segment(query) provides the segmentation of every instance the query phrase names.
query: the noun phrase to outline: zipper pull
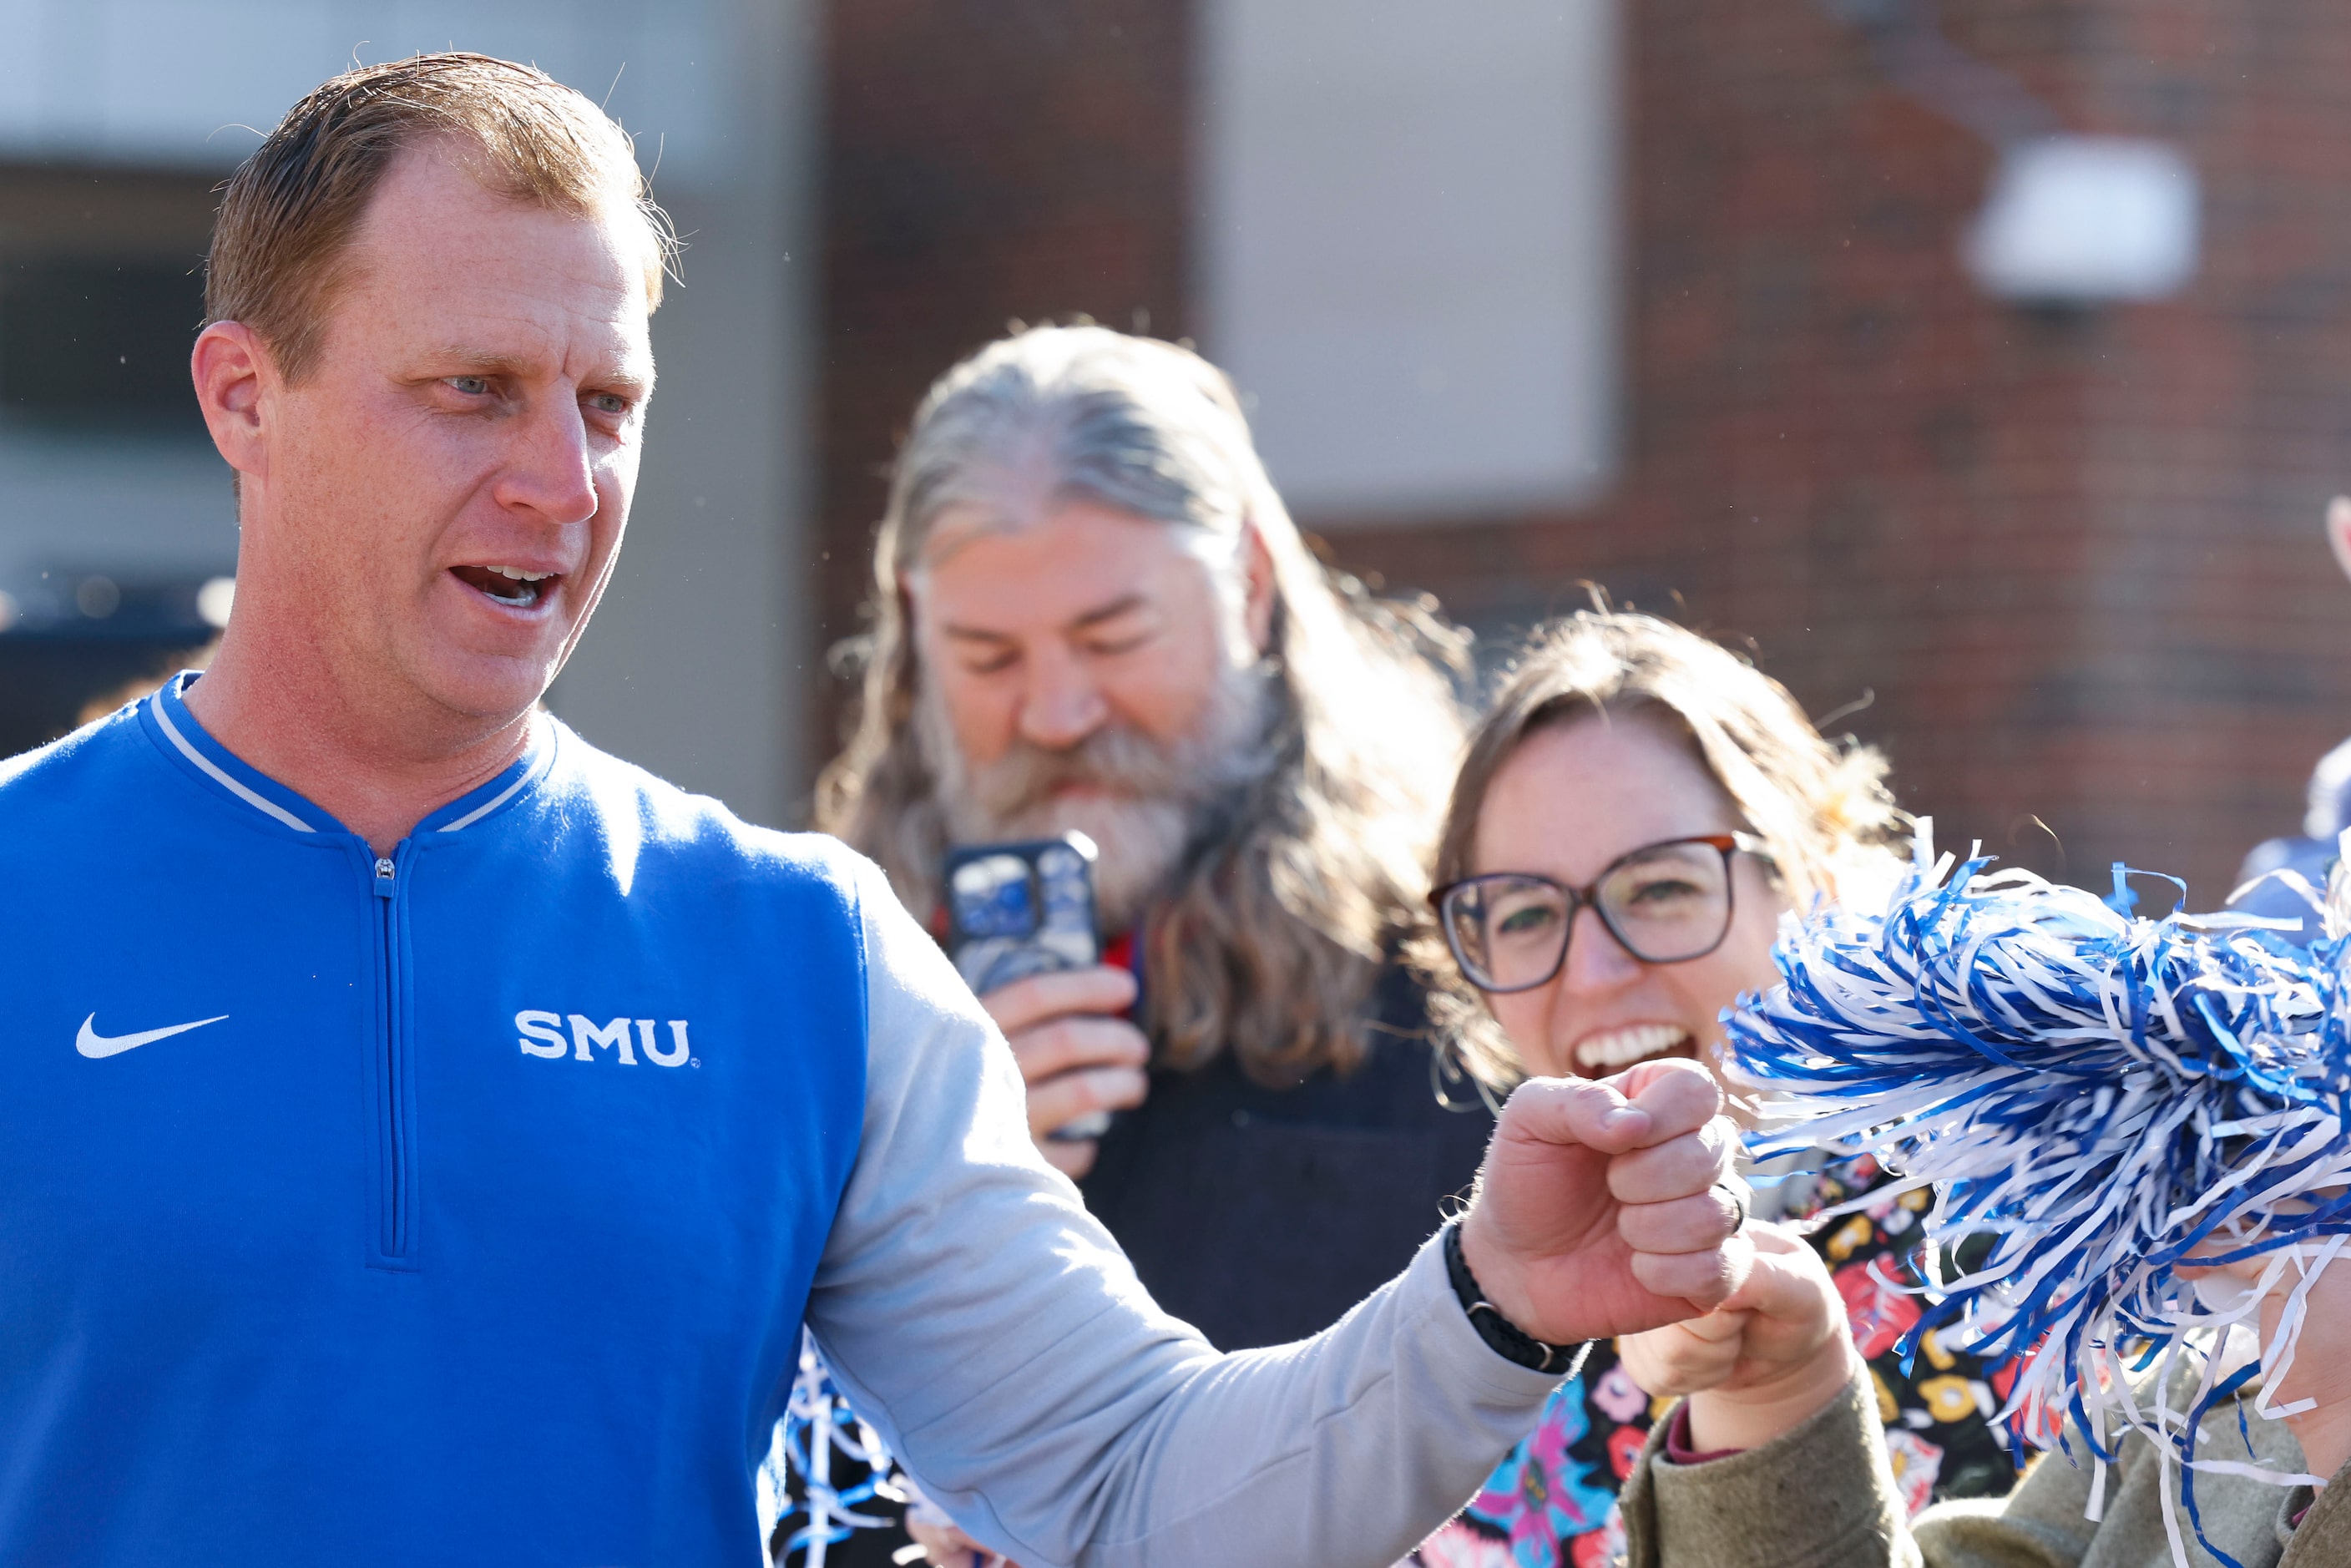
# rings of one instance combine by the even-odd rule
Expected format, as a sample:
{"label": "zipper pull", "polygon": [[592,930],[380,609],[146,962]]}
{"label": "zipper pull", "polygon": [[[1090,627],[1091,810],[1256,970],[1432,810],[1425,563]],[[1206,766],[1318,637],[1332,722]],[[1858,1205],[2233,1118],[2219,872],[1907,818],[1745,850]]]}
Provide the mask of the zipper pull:
{"label": "zipper pull", "polygon": [[377,896],[388,900],[394,895],[396,874],[396,865],[390,857],[381,857],[376,860],[374,867],[373,889]]}

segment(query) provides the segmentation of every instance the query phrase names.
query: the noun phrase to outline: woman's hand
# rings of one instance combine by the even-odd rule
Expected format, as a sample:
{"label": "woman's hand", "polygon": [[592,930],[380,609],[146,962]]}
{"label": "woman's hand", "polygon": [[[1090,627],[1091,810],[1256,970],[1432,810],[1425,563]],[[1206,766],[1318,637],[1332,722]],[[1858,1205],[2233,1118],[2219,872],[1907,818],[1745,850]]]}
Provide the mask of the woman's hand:
{"label": "woman's hand", "polygon": [[1804,1240],[1782,1228],[1753,1221],[1744,1231],[1755,1248],[1754,1266],[1743,1283],[1714,1312],[1621,1340],[1619,1347],[1625,1370],[1637,1385],[1654,1396],[1688,1396],[1690,1444],[1701,1451],[1755,1448],[1783,1434],[1830,1404],[1862,1365],[1853,1346],[1843,1303],[1824,1265]]}
{"label": "woman's hand", "polygon": [[1139,1028],[1118,1014],[1134,1004],[1137,994],[1134,977],[1123,969],[1101,965],[1091,968],[1039,974],[995,989],[979,999],[1009,1041],[1028,1086],[1028,1112],[1032,1136],[1049,1162],[1073,1178],[1083,1176],[1093,1164],[1098,1145],[1095,1140],[1057,1141],[1048,1135],[1088,1114],[1138,1106],[1146,1095],[1149,1045]]}
{"label": "woman's hand", "polygon": [[1019,1566],[978,1545],[951,1523],[938,1524],[918,1520],[910,1513],[906,1521],[907,1531],[924,1554],[916,1561],[942,1568],[1017,1568]]}
{"label": "woman's hand", "polygon": [[908,1481],[900,1481],[909,1497],[904,1521],[908,1532],[923,1554],[917,1559],[908,1559],[902,1549],[899,1561],[917,1561],[942,1568],[1019,1568],[1018,1564],[980,1546],[955,1525],[950,1518]]}
{"label": "woman's hand", "polygon": [[[2269,1408],[2289,1408],[2305,1400],[2314,1401],[2312,1408],[2283,1417],[2304,1449],[2308,1472],[2331,1479],[2351,1459],[2351,1246],[2324,1268],[2305,1296],[2304,1322],[2283,1380],[2265,1376],[2262,1404]],[[2285,1303],[2304,1278],[2304,1269],[2289,1262],[2263,1300],[2260,1311],[2260,1333],[2264,1354],[2277,1343]],[[2255,1288],[2273,1259],[2258,1256],[2210,1270],[2181,1268],[2182,1277],[2221,1276]],[[2199,1288],[2209,1303],[2215,1304],[2227,1294],[2209,1284]]]}

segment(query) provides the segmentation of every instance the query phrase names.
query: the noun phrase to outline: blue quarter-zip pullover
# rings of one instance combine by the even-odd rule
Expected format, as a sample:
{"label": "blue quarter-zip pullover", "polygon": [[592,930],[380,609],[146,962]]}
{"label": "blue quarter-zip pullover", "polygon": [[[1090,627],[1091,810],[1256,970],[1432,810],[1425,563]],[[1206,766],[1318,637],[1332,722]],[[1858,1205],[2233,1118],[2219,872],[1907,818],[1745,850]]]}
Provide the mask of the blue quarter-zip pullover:
{"label": "blue quarter-zip pullover", "polygon": [[858,918],[841,851],[753,829],[590,748],[551,720],[504,775],[429,816],[387,857],[214,744],[173,686],[11,769],[0,789],[0,1562],[32,1563],[503,1562],[699,1563],[758,1561],[754,1479],[792,1367],[803,1303],[858,1145],[866,991]]}
{"label": "blue quarter-zip pullover", "polygon": [[0,771],[0,1563],[11,1568],[750,1567],[762,1560],[759,1472],[805,1319],[852,1397],[967,1531],[1032,1568],[1223,1568],[1257,1562],[1384,1568],[1447,1515],[1534,1421],[1555,1380],[1495,1355],[1471,1328],[1435,1244],[1331,1330],[1302,1344],[1226,1358],[1153,1305],[1116,1247],[1029,1141],[1018,1067],[974,998],[870,864],[831,841],[760,831],[597,751],[549,719],[514,768],[426,818],[386,857],[209,738],[183,701],[189,678]]}

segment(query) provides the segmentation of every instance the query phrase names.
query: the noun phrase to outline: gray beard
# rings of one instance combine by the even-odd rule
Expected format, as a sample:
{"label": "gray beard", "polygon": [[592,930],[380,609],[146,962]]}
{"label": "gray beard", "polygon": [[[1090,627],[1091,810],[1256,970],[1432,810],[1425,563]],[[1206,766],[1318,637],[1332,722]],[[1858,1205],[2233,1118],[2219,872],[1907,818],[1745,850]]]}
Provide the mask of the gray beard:
{"label": "gray beard", "polygon": [[[933,801],[956,845],[1052,838],[1072,831],[1085,833],[1099,849],[1094,875],[1098,918],[1106,934],[1127,930],[1177,871],[1195,833],[1216,800],[1268,772],[1275,760],[1264,735],[1270,702],[1267,667],[1235,669],[1219,681],[1193,734],[1167,747],[1121,726],[1106,726],[1066,750],[1050,750],[1017,737],[1002,758],[979,768],[967,763],[932,682],[923,681],[914,720],[918,750],[934,783]],[[1072,782],[1092,787],[1074,796],[1059,792]]]}

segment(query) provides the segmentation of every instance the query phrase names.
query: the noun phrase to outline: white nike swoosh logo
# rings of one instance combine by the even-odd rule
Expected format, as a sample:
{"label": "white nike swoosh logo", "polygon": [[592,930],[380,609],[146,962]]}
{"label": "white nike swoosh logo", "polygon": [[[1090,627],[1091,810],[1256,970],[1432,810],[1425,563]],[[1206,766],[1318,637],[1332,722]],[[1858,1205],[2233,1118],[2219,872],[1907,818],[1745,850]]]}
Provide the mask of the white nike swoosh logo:
{"label": "white nike swoosh logo", "polygon": [[123,1052],[142,1045],[225,1020],[228,1015],[117,1037],[100,1036],[93,1029],[95,1016],[93,1012],[81,1025],[76,1044],[78,1051],[86,1058],[101,1059]]}

